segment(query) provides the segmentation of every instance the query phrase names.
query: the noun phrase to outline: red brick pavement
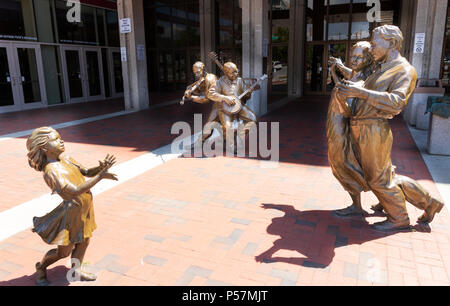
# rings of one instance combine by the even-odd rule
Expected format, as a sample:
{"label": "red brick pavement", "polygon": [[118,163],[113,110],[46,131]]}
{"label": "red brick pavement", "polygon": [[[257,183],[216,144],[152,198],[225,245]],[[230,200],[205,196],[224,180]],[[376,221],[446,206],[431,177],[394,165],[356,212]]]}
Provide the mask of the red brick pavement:
{"label": "red brick pavement", "polygon": [[[188,103],[183,106],[175,105],[156,110],[148,110],[90,123],[64,128],[58,130],[66,144],[67,153],[86,166],[96,166],[98,160],[103,160],[107,153],[115,154],[119,163],[129,160],[149,151],[170,143],[178,135],[171,135],[170,130],[172,124],[178,121],[184,121],[192,123],[194,112],[200,113],[209,111],[209,106],[204,106]],[[28,166],[26,155],[26,137],[7,140],[0,142],[0,172],[9,174],[0,178],[0,184],[2,188],[3,197],[0,201],[0,212],[37,197],[48,192],[48,188],[43,181],[41,176]],[[43,118],[52,118],[55,113],[52,109],[44,113]],[[48,124],[42,119],[35,119],[39,124],[32,127],[34,128]],[[27,114],[22,114],[21,120],[25,121]],[[75,120],[83,118],[73,117],[69,120]],[[115,107],[111,106],[110,112],[115,111]],[[16,116],[20,117],[20,112]]]}
{"label": "red brick pavement", "polygon": [[[332,175],[327,163],[325,125],[326,101],[316,98],[290,104],[262,119],[269,121],[280,121],[281,162],[275,169],[264,169],[261,161],[254,159],[217,157],[213,158],[182,158],[171,161],[101,194],[94,199],[98,228],[88,249],[86,260],[98,274],[98,280],[92,283],[76,282],[71,285],[352,285],[450,285],[450,232],[448,211],[444,209],[429,227],[416,225],[415,220],[422,213],[409,204],[408,209],[413,225],[412,231],[384,234],[371,230],[369,225],[383,218],[372,214],[364,220],[359,218],[339,219],[333,217],[330,211],[347,206],[349,199]],[[33,265],[50,247],[29,231],[24,231],[0,243],[0,285],[32,285],[34,277]],[[439,194],[403,122],[399,119],[392,121],[395,140],[393,159],[400,172],[419,180],[435,197]],[[61,261],[49,270],[49,279],[54,285],[70,285],[64,277],[68,270],[66,261]],[[371,194],[364,194],[364,206],[366,210],[375,200]],[[65,145],[70,152],[79,139]],[[120,142],[109,150],[121,152]],[[95,152],[100,147],[92,147],[90,151]],[[73,154],[77,158],[81,150]]]}
{"label": "red brick pavement", "polygon": [[46,108],[0,114],[0,135],[3,135],[25,130],[36,128],[41,126],[50,125],[91,117],[124,110],[123,99],[111,99],[113,100],[98,101],[86,103],[81,103],[66,105],[60,105]]}

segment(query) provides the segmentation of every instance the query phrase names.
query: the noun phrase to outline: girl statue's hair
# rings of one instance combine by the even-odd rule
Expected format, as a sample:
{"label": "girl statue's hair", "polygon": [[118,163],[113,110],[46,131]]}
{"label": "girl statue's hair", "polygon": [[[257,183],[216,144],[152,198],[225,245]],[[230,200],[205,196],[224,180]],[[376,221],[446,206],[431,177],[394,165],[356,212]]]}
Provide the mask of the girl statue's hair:
{"label": "girl statue's hair", "polygon": [[28,162],[31,167],[37,171],[43,171],[44,168],[47,162],[47,158],[43,148],[47,143],[49,139],[49,135],[53,132],[55,132],[54,128],[48,127],[40,127],[42,128],[35,129],[32,133],[27,140],[26,145],[28,152],[27,156],[28,158]]}

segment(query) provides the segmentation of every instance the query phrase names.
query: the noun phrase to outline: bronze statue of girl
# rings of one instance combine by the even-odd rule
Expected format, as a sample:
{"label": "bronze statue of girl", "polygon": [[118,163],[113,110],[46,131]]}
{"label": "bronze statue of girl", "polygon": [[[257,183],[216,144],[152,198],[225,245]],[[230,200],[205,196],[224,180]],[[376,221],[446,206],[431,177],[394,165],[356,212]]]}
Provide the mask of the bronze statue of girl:
{"label": "bronze statue of girl", "polygon": [[[33,218],[34,227],[32,231],[38,233],[46,243],[59,246],[47,252],[41,261],[36,264],[36,285],[49,285],[46,274],[47,267],[59,260],[70,256],[81,264],[76,266],[72,260],[72,267],[79,276],[80,280],[91,281],[96,280],[96,275],[81,270],[81,265],[92,233],[97,227],[95,223],[91,188],[103,179],[117,180],[116,175],[107,171],[115,162],[115,157],[108,154],[104,161],[100,162],[98,167],[87,169],[70,157],[61,154],[65,151],[64,143],[57,131],[49,127],[42,127],[33,131],[27,141],[28,159],[29,165],[37,171],[42,171],[44,180],[53,193],[57,193],[64,200],[59,206],[44,216]],[[85,176],[92,178],[85,181]]]}

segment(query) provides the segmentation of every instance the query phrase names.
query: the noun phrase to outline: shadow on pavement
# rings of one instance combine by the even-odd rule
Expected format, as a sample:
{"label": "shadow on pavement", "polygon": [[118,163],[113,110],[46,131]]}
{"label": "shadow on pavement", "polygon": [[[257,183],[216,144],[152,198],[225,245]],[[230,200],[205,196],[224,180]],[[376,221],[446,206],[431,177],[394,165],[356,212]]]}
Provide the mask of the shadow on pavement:
{"label": "shadow on pavement", "polygon": [[[271,223],[267,229],[267,233],[281,237],[274,242],[272,247],[254,258],[256,261],[266,263],[281,262],[319,269],[325,269],[331,264],[335,255],[335,248],[343,247],[348,245],[357,244],[361,245],[366,242],[394,235],[406,230],[383,233],[373,230],[365,219],[356,217],[348,218],[339,218],[332,215],[333,211],[298,211],[291,205],[261,204],[262,209],[274,209],[283,212],[285,216],[273,218]],[[301,254],[297,257],[279,257],[274,254],[281,250],[295,251]],[[428,225],[416,225],[405,232],[414,231],[429,233],[431,231]]]}
{"label": "shadow on pavement", "polygon": [[[67,279],[66,275],[69,270],[66,266],[57,266],[47,270],[47,278],[50,283],[50,286],[67,286],[70,284]],[[31,275],[26,275],[13,279],[5,281],[0,281],[0,286],[35,286],[35,273]]]}

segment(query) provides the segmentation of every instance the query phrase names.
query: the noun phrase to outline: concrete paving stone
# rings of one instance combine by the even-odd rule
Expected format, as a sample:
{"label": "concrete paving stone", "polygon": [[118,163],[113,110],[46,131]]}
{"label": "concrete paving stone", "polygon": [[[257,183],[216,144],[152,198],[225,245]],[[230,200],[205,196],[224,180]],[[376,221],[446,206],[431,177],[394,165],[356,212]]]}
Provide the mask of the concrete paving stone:
{"label": "concrete paving stone", "polygon": [[11,273],[7,271],[1,270],[0,271],[0,281],[6,280],[6,279]]}
{"label": "concrete paving stone", "polygon": [[105,268],[112,263],[117,261],[121,257],[115,254],[109,254],[105,256],[102,259],[96,263],[95,264],[96,267],[101,268]]}
{"label": "concrete paving stone", "polygon": [[143,260],[145,263],[158,266],[163,266],[167,261],[167,260],[162,258],[156,257],[149,255],[148,255],[144,257]]}
{"label": "concrete paving stone", "polygon": [[280,285],[283,286],[294,286],[296,285],[296,281],[294,281],[286,279],[282,279]]}
{"label": "concrete paving stone", "polygon": [[344,272],[343,276],[349,278],[358,279],[358,265],[350,263],[345,262],[344,267]]}
{"label": "concrete paving stone", "polygon": [[277,268],[273,268],[269,276],[276,277],[292,281],[295,283],[298,277],[298,273],[292,272],[292,271],[276,269]]}
{"label": "concrete paving stone", "polygon": [[249,204],[258,204],[260,202],[260,198],[256,197],[252,197],[246,202]]}
{"label": "concrete paving stone", "polygon": [[175,285],[180,286],[186,286],[190,285],[195,276],[200,276],[208,279],[212,272],[212,270],[207,269],[197,266],[190,266],[176,282]]}
{"label": "concrete paving stone", "polygon": [[242,219],[236,218],[232,218],[230,222],[238,224],[247,225],[248,225],[252,222],[249,220]]}
{"label": "concrete paving stone", "polygon": [[250,256],[254,256],[255,253],[258,247],[258,244],[249,242],[242,251],[242,254]]}
{"label": "concrete paving stone", "polygon": [[207,279],[204,285],[207,286],[216,286],[227,287],[234,286],[234,285],[227,283],[211,279]]}
{"label": "concrete paving stone", "polygon": [[4,262],[0,262],[0,270],[6,271],[12,273],[13,273],[22,268],[23,266],[16,263],[15,263],[8,261],[2,261]]}
{"label": "concrete paving stone", "polygon": [[156,242],[161,243],[166,240],[165,239],[165,238],[160,236],[149,234],[148,234],[143,238],[146,240],[152,241]]}

